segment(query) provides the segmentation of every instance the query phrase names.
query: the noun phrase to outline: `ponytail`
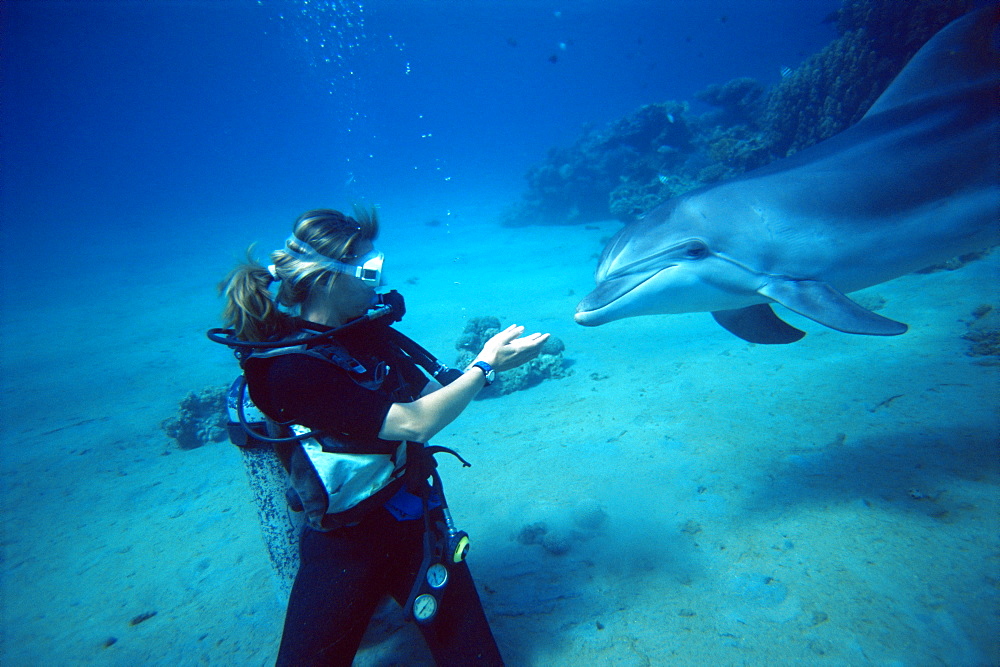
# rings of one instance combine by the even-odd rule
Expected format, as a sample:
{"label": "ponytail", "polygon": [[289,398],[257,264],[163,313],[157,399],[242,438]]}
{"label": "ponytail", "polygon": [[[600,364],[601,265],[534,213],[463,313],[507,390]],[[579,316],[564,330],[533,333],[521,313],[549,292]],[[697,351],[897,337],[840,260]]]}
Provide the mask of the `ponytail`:
{"label": "ponytail", "polygon": [[290,318],[279,309],[269,289],[270,285],[275,279],[268,269],[252,258],[252,247],[248,249],[246,261],[233,269],[219,285],[219,291],[226,301],[222,315],[225,325],[235,330],[236,337],[243,340],[254,342],[264,341],[270,338],[287,334],[291,329]]}

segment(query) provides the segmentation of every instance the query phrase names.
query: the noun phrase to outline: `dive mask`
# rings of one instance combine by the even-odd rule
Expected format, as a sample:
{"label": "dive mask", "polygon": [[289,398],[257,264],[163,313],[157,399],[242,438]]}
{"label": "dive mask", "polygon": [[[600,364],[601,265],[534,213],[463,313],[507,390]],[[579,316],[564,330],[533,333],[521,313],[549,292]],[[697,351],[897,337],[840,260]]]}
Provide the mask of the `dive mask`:
{"label": "dive mask", "polygon": [[[383,286],[382,273],[384,258],[384,253],[374,250],[356,259],[354,263],[347,263],[332,259],[318,252],[308,244],[293,236],[287,240],[284,251],[299,260],[318,264],[331,271],[352,276],[359,279],[366,285],[376,290]],[[301,250],[294,249],[291,245],[292,240]]]}
{"label": "dive mask", "polygon": [[384,253],[373,250],[364,256],[357,258],[357,264],[350,264],[329,260],[323,264],[331,270],[358,278],[368,286],[376,290],[383,285],[382,277],[384,258]]}

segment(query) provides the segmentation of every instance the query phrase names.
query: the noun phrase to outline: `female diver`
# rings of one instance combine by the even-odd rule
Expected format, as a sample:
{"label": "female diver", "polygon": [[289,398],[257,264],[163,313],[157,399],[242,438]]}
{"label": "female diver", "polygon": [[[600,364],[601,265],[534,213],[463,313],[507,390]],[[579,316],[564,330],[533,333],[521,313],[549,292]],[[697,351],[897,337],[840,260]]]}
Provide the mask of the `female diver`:
{"label": "female diver", "polygon": [[[513,325],[490,339],[466,370],[444,386],[420,371],[407,339],[386,324],[394,317],[375,318],[383,255],[374,249],[379,226],[375,211],[355,211],[354,217],[323,208],[300,215],[283,249],[272,252],[270,268],[249,260],[231,272],[219,287],[225,298],[224,320],[239,341],[267,346],[239,354],[251,399],[269,420],[269,429],[307,522],[300,541],[300,567],[290,594],[277,665],[350,665],[379,602],[390,594],[417,623],[438,666],[503,665],[464,557],[468,539],[453,528],[432,457],[444,449],[423,445],[458,416],[496,373],[516,367],[538,356],[549,334],[522,335],[523,327]],[[401,317],[401,302],[396,294],[395,318]]]}

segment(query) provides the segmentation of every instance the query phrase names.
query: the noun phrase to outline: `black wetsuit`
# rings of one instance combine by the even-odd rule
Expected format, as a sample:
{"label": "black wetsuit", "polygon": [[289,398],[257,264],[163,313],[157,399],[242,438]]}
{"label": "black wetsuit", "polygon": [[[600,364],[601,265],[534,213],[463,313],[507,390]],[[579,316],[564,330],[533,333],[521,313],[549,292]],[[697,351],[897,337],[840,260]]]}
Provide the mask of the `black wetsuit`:
{"label": "black wetsuit", "polygon": [[[388,594],[402,605],[408,597],[423,556],[424,520],[398,520],[380,505],[364,516],[360,523],[327,532],[305,529],[300,544],[301,563],[289,600],[277,664],[300,667],[310,665],[350,665],[378,603]],[[415,365],[392,345],[381,326],[372,324],[339,334],[337,339],[368,373],[356,377],[336,364],[296,352],[248,361],[244,364],[252,399],[264,412],[277,421],[293,421],[307,427],[385,446],[377,437],[391,404],[415,399],[429,381]],[[436,619],[420,628],[438,666],[503,665],[466,562],[452,566]],[[378,373],[386,375],[379,388],[365,388],[366,380],[374,380]],[[431,519],[440,512],[431,509]]]}

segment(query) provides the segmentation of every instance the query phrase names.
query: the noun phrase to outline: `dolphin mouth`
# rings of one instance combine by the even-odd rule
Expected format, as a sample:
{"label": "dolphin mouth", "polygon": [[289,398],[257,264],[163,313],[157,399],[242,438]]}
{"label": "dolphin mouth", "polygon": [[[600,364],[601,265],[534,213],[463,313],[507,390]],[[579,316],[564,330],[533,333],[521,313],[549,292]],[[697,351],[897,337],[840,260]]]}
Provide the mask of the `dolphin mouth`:
{"label": "dolphin mouth", "polygon": [[574,320],[577,324],[594,327],[605,323],[612,320],[601,319],[596,311],[578,311],[574,315]]}
{"label": "dolphin mouth", "polygon": [[655,277],[662,271],[670,268],[675,265],[670,265],[653,272],[636,282],[636,276],[625,276],[601,281],[596,288],[580,301],[576,308],[574,318],[575,322],[584,326],[598,326],[628,316],[628,314],[616,313],[612,306],[631,293]]}

